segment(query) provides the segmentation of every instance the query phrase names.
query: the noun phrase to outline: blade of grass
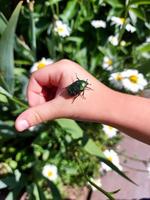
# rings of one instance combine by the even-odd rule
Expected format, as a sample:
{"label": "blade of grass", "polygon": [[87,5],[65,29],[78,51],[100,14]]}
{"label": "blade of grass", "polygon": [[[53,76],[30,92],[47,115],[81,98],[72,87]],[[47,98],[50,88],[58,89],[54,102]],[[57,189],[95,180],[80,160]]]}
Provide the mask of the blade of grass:
{"label": "blade of grass", "polygon": [[[5,83],[5,85],[2,85],[12,94],[13,94],[14,88],[14,57],[13,52],[14,54],[14,48],[15,32],[18,19],[22,3],[22,0],[17,6],[8,22],[7,26],[3,32],[0,39],[0,79],[3,79]],[[7,84],[7,88],[6,86]]]}

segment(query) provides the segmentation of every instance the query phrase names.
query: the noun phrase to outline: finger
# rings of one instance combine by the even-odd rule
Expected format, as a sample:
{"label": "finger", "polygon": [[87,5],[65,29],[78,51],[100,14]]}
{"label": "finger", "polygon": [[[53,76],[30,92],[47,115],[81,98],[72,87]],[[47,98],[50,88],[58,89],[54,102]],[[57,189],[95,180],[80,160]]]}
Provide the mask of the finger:
{"label": "finger", "polygon": [[42,86],[40,86],[38,82],[36,80],[32,79],[29,81],[31,89],[29,88],[29,84],[28,86],[27,93],[28,101],[30,106],[36,106],[36,105],[44,103],[45,101],[44,95],[42,93]]}
{"label": "finger", "polygon": [[45,88],[51,88],[51,90],[49,90],[49,98],[51,95],[51,91],[53,94],[53,87],[57,86],[59,82],[60,78],[60,74],[58,69],[56,74],[56,66],[58,66],[58,63],[56,63],[45,67],[45,68],[39,70],[33,73],[30,79],[28,86],[27,93],[28,101],[30,106],[35,106],[39,104],[41,104],[47,101],[47,96],[45,96]]}
{"label": "finger", "polygon": [[15,125],[15,126],[18,131],[22,131],[40,123],[49,120],[54,119],[60,117],[62,117],[62,113],[60,107],[60,102],[55,99],[55,100],[50,101],[40,105],[33,107],[28,108],[27,110],[22,113],[21,114],[16,120]]}

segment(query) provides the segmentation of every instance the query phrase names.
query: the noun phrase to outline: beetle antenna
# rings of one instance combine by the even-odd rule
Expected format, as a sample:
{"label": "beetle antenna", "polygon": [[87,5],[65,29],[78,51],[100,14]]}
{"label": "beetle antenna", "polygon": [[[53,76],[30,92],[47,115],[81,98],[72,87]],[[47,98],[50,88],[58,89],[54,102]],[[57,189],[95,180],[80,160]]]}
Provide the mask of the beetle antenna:
{"label": "beetle antenna", "polygon": [[77,80],[80,80],[77,75],[76,73],[76,76]]}

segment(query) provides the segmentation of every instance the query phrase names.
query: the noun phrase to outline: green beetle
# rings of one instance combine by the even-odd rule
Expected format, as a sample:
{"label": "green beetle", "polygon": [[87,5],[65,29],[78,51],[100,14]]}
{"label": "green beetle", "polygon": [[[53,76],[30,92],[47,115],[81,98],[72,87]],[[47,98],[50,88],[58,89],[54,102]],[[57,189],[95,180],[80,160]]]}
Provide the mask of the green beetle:
{"label": "green beetle", "polygon": [[82,92],[82,95],[84,95],[84,90],[87,89],[92,89],[86,86],[90,85],[87,80],[82,80],[77,77],[77,80],[71,84],[65,89],[67,89],[67,93],[69,96],[77,98]]}

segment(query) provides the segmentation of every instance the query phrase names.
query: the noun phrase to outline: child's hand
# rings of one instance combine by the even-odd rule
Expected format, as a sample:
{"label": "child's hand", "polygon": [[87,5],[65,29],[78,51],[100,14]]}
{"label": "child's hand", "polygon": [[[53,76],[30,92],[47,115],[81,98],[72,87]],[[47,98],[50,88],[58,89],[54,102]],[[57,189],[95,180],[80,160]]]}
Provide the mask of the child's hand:
{"label": "child's hand", "polygon": [[[23,112],[17,119],[15,124],[18,131],[22,131],[30,127],[45,121],[63,117],[75,119],[80,120],[85,120],[96,121],[100,120],[103,116],[103,112],[101,112],[103,109],[98,110],[100,104],[102,106],[104,102],[108,101],[107,94],[113,91],[102,84],[86,71],[81,67],[77,64],[71,61],[67,60],[62,60],[37,71],[33,73],[30,79],[27,91],[27,95],[30,108]],[[79,96],[70,96],[67,92],[66,87],[78,80],[77,77],[82,80],[86,80],[90,84],[84,89],[84,95],[82,91]]]}
{"label": "child's hand", "polygon": [[[117,92],[105,86],[86,71],[79,65],[71,61],[67,60],[62,60],[37,71],[33,73],[30,79],[27,91],[28,100],[30,107],[19,116],[16,120],[15,126],[18,131],[22,131],[30,127],[45,121],[54,119],[59,118],[68,118],[78,120],[85,121],[97,122],[106,124],[111,125],[116,128],[143,142],[150,144],[150,126],[148,122],[150,114],[150,103],[149,99]],[[88,82],[88,84],[84,91],[80,93],[79,90],[79,95],[71,96],[67,91],[67,87],[79,79],[84,80]]]}

